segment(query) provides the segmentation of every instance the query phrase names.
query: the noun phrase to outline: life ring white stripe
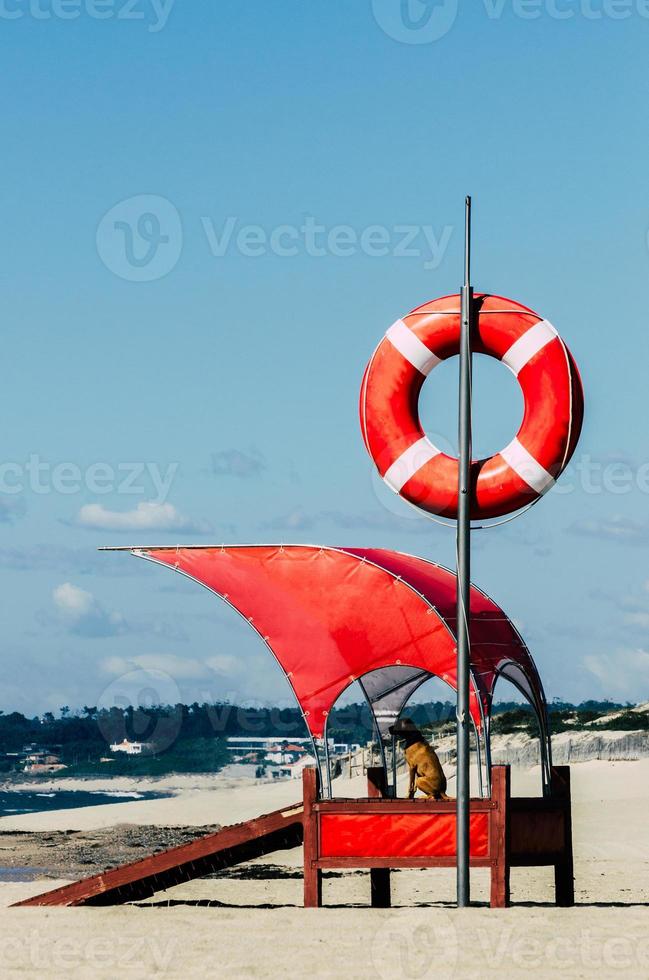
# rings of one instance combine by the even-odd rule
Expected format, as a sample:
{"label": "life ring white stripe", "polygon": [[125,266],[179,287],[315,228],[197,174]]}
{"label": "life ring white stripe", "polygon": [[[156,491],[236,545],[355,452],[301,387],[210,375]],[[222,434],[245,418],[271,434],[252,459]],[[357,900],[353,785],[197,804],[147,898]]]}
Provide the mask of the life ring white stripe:
{"label": "life ring white stripe", "polygon": [[522,369],[541,349],[558,336],[558,332],[548,320],[541,320],[525,332],[519,339],[515,341],[502,358],[502,362],[517,376]]}
{"label": "life ring white stripe", "polygon": [[402,487],[427,463],[436,456],[440,454],[441,450],[434,446],[426,436],[416,442],[401,454],[397,459],[388,469],[382,479],[397,493],[401,492]]}
{"label": "life ring white stripe", "polygon": [[440,362],[440,359],[424,345],[402,320],[398,320],[388,329],[386,336],[392,345],[410,363],[426,377]]}
{"label": "life ring white stripe", "polygon": [[501,450],[500,454],[519,477],[541,496],[554,484],[555,480],[525,448],[515,437],[505,449]]}

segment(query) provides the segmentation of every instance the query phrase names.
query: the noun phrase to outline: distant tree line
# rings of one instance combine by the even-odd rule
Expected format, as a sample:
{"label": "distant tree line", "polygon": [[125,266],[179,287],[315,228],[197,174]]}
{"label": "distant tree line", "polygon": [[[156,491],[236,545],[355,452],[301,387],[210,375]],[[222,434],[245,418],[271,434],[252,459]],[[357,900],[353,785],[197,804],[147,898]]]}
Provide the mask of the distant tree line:
{"label": "distant tree line", "polygon": [[[226,738],[234,736],[272,736],[280,741],[307,735],[305,723],[298,708],[195,702],[191,704],[162,705],[140,708],[116,706],[108,709],[85,705],[80,711],[62,705],[57,718],[53,712],[30,718],[18,712],[0,713],[0,771],[15,769],[16,757],[7,754],[21,752],[26,745],[33,745],[36,751],[51,750],[69,767],[63,773],[86,772],[152,774],[173,771],[215,771],[227,762]],[[553,732],[581,726],[611,712],[620,711],[621,715],[607,726],[622,729],[647,728],[647,714],[632,712],[630,704],[590,700],[576,706],[560,700],[549,704]],[[373,738],[372,719],[366,703],[353,703],[333,710],[329,720],[328,735],[340,742],[364,744]],[[450,701],[432,701],[408,706],[407,712],[419,727],[431,731],[453,730],[456,704]],[[523,730],[536,734],[536,723],[531,707],[515,702],[501,702],[494,707],[493,731],[500,732]],[[143,756],[110,755],[109,745],[125,740],[147,743],[147,750]],[[111,756],[110,767],[99,761]]]}

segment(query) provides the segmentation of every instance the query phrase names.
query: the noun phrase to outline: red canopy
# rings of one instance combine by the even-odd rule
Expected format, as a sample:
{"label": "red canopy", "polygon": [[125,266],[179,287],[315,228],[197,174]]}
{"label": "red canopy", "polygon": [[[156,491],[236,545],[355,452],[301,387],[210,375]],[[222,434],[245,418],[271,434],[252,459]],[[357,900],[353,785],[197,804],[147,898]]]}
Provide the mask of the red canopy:
{"label": "red canopy", "polygon": [[[130,548],[134,555],[172,567],[204,585],[233,606],[263,638],[285,673],[304,714],[311,735],[322,738],[328,713],[349,684],[371,671],[394,665],[416,667],[441,678],[454,688],[456,683],[455,576],[450,571],[423,559],[383,549],[344,549],[327,547],[262,545],[254,546]],[[489,713],[494,685],[499,675],[508,676],[534,704],[545,703],[541,683],[530,654],[506,614],[480,590],[472,586],[471,599],[472,678],[471,713],[479,730]]]}

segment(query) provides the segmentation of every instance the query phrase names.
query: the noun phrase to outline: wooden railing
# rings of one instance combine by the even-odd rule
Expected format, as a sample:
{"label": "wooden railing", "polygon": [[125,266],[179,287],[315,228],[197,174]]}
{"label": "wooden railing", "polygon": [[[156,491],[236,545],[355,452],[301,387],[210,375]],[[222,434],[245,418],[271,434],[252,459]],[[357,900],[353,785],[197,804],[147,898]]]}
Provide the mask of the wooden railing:
{"label": "wooden railing", "polygon": [[[390,868],[453,867],[456,861],[456,801],[385,799],[382,769],[368,770],[368,798],[319,800],[316,769],[305,769],[304,774],[304,906],[320,906],[322,902],[322,869],[367,868],[371,871],[371,901],[376,908],[390,905]],[[554,865],[557,905],[571,905],[574,901],[569,767],[553,768],[551,796],[535,798],[512,798],[510,792],[510,771],[508,766],[499,766],[492,769],[492,793],[489,799],[473,798],[470,808],[470,862],[472,867],[489,867],[491,874],[491,907],[506,907],[510,899],[510,871],[513,866]]]}

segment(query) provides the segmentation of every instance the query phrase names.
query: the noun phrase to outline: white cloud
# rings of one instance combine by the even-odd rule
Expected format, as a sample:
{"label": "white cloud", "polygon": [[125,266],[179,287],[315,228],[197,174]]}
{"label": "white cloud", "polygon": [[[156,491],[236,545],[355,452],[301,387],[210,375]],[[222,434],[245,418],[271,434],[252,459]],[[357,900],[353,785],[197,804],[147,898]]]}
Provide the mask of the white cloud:
{"label": "white cloud", "polygon": [[614,515],[610,517],[599,519],[586,519],[577,521],[568,527],[568,531],[574,534],[638,546],[646,545],[649,540],[649,522],[640,522],[622,515]]}
{"label": "white cloud", "polygon": [[219,674],[229,675],[237,671],[240,666],[240,659],[232,655],[226,654],[221,654],[210,657],[206,662],[210,669]]}
{"label": "white cloud", "polygon": [[67,582],[54,589],[53,596],[55,603],[61,611],[75,618],[84,615],[92,608],[94,601],[92,594]]}
{"label": "white cloud", "polygon": [[121,613],[107,611],[98,600],[90,593],[67,581],[53,589],[52,597],[58,613],[70,632],[83,636],[94,637],[108,637],[124,632],[127,626]]}
{"label": "white cloud", "polygon": [[608,696],[613,695],[635,702],[645,701],[649,695],[649,651],[638,648],[620,649],[610,653],[584,656],[583,661],[584,665],[601,683],[604,690]]}
{"label": "white cloud", "polygon": [[316,518],[306,513],[302,507],[297,507],[262,524],[262,528],[272,530],[287,531],[291,532],[309,530],[313,528],[316,522]]}
{"label": "white cloud", "polygon": [[82,506],[77,516],[76,524],[89,529],[121,532],[144,531],[183,531],[197,534],[208,533],[211,529],[205,522],[195,522],[181,515],[172,504],[144,501],[139,503],[134,510],[122,512],[108,510],[100,504],[89,504]]}
{"label": "white cloud", "polygon": [[646,630],[649,626],[649,611],[635,611],[637,612],[628,613],[624,618],[625,623],[631,626],[638,627],[643,630]]}
{"label": "white cloud", "polygon": [[122,675],[137,669],[167,674],[175,678],[198,679],[209,676],[210,670],[204,662],[191,658],[186,658],[171,654],[142,654],[131,657],[121,657],[115,656],[107,658],[102,662],[102,669],[109,674]]}

